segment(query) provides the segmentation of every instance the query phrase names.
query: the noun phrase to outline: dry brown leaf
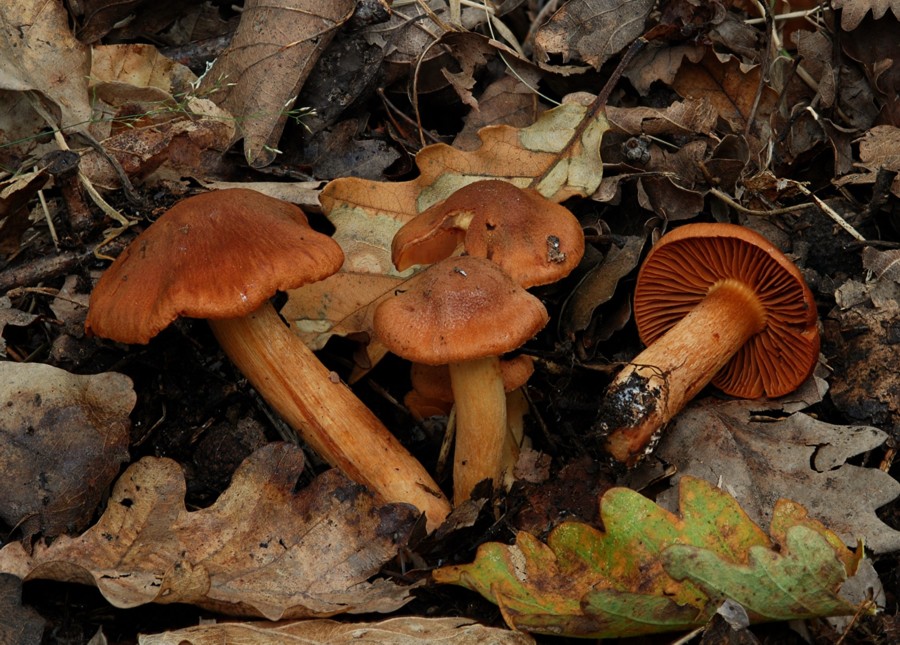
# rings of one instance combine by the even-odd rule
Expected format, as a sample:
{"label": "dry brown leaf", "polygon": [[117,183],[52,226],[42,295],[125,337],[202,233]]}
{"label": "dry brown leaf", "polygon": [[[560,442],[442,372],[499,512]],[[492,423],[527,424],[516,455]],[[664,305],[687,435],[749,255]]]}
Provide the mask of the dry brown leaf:
{"label": "dry brown leaf", "polygon": [[265,166],[274,160],[282,130],[299,91],[321,52],[327,45],[339,27],[352,15],[355,5],[352,0],[335,0],[325,3],[313,0],[248,0],[244,6],[239,25],[229,46],[217,59],[214,65],[204,76],[200,86],[201,95],[206,93],[235,117],[244,143],[244,153],[249,164],[257,168]]}
{"label": "dry brown leaf", "polygon": [[289,292],[289,297],[281,312],[284,317],[292,322],[293,331],[312,349],[321,349],[332,335],[345,336],[362,333],[371,334],[374,310],[381,301],[392,295],[405,279],[396,276],[342,271],[321,281]]}
{"label": "dry brown leaf", "polygon": [[11,325],[21,327],[25,327],[33,323],[39,316],[35,314],[27,313],[18,309],[12,308],[11,301],[8,296],[0,296],[0,361],[6,357],[6,341],[3,335],[4,329],[7,325]]}
{"label": "dry brown leaf", "polygon": [[[70,9],[79,22],[78,37],[82,42],[93,43],[114,30],[131,29],[145,37],[170,24],[185,9],[185,3],[175,0],[79,0],[69,3]],[[120,40],[127,34],[117,34]]]}
{"label": "dry brown leaf", "polygon": [[882,251],[871,247],[865,247],[862,253],[863,265],[866,270],[872,271],[876,280],[889,280],[894,282],[900,284],[900,249],[894,249]]}
{"label": "dry brown leaf", "polygon": [[38,544],[30,557],[17,542],[0,550],[0,572],[10,572],[26,580],[38,578],[95,584],[107,600],[117,607],[132,607],[147,603],[189,603],[225,614],[263,617],[271,620],[332,615],[348,612],[390,612],[409,602],[409,589],[385,580],[366,581],[396,554],[418,515],[413,507],[401,504],[376,505],[371,494],[335,470],[327,471],[299,493],[293,489],[303,466],[302,450],[292,445],[275,442],[252,454],[235,473],[230,488],[209,508],[188,513],[184,506],[185,483],[181,467],[173,460],[147,457],[129,467],[116,483],[106,511],[97,524],[78,538],[62,537],[49,546]]}
{"label": "dry brown leaf", "polygon": [[[477,133],[481,128],[493,125],[504,124],[515,127],[525,127],[535,121],[542,109],[532,88],[528,86],[515,76],[507,75],[488,85],[478,99],[478,107],[468,113],[464,121],[464,126],[453,141],[453,146],[461,150],[476,150],[482,143]],[[536,85],[536,78],[532,84]]]}
{"label": "dry brown leaf", "polygon": [[900,322],[900,285],[886,276],[892,265],[885,263],[883,276],[870,285],[863,286],[861,299],[846,310],[834,309],[824,321],[825,351],[834,372],[831,378],[831,399],[847,418],[858,423],[869,423],[896,430],[900,428],[900,371],[891,368],[900,364]]}
{"label": "dry brown leaf", "polygon": [[548,61],[550,54],[561,54],[564,63],[574,59],[586,62],[598,69],[611,57],[629,45],[645,31],[645,23],[650,11],[655,4],[654,0],[575,0],[564,4],[536,33],[534,42],[536,59],[539,63]]}
{"label": "dry brown leaf", "polygon": [[640,106],[627,108],[611,106],[607,106],[607,116],[612,131],[620,131],[632,136],[642,135],[665,136],[707,135],[714,130],[717,114],[711,102],[704,98],[697,100],[676,101],[664,108],[655,108]]}
{"label": "dry brown leaf", "polygon": [[764,86],[757,102],[757,94],[760,88],[760,67],[754,67],[745,70],[736,57],[716,54],[710,49],[698,63],[688,62],[682,64],[671,86],[683,97],[695,99],[706,98],[715,108],[720,117],[730,125],[733,133],[743,133],[749,126],[749,132],[756,140],[756,145],[750,146],[755,150],[759,150],[761,145],[769,139],[771,133],[768,124],[768,119],[774,108],[778,96],[768,85]]}
{"label": "dry brown leaf", "polygon": [[664,85],[671,86],[685,58],[692,63],[700,63],[706,51],[706,47],[695,45],[651,46],[636,55],[632,62],[625,71],[624,74],[640,94],[647,95],[653,83],[660,80]]}
{"label": "dry brown leaf", "polygon": [[[150,184],[161,179],[179,179],[188,176],[204,179],[215,175],[222,153],[228,146],[234,131],[234,124],[230,117],[209,100],[191,98],[180,108],[184,113],[172,113],[169,119],[161,123],[152,123],[146,126],[126,129],[102,142],[107,153],[114,157],[129,176]],[[82,156],[80,170],[98,187],[110,189],[118,188],[118,176],[104,156],[91,149]]]}
{"label": "dry brown leaf", "polygon": [[48,537],[80,530],[89,524],[97,507],[123,462],[127,461],[130,424],[128,416],[137,401],[131,382],[126,376],[112,372],[90,376],[73,374],[45,364],[0,362],[0,398],[4,407],[0,419],[0,469],[6,482],[16,484],[0,486],[0,516],[6,524],[20,529],[25,542],[38,533]]}
{"label": "dry brown leaf", "polygon": [[481,179],[505,179],[523,188],[537,181],[536,189],[549,199],[559,202],[574,196],[588,196],[595,191],[602,177],[602,162],[599,155],[600,140],[608,127],[604,114],[591,114],[587,106],[574,102],[568,102],[543,114],[534,124],[524,128],[516,128],[504,125],[485,127],[478,133],[483,143],[476,151],[462,151],[445,144],[435,144],[422,149],[415,159],[421,173],[416,179],[404,182],[384,183],[348,178],[330,182],[319,197],[325,211],[334,222],[336,215],[363,218],[377,216],[390,218],[401,224],[463,186]]}
{"label": "dry brown leaf", "polygon": [[142,635],[139,639],[140,645],[217,645],[224,642],[235,643],[252,643],[256,645],[281,645],[287,642],[296,642],[308,645],[332,645],[338,643],[402,645],[428,645],[433,643],[467,645],[474,643],[481,645],[533,645],[534,639],[526,633],[484,626],[465,618],[425,618],[414,616],[403,616],[372,623],[352,623],[321,619],[287,623],[221,623],[197,626],[155,635]]}
{"label": "dry brown leaf", "polygon": [[834,9],[842,9],[841,16],[841,28],[845,31],[852,31],[856,28],[871,9],[873,18],[877,20],[883,17],[889,8],[895,16],[900,21],[900,0],[833,0],[832,5]]}
{"label": "dry brown leaf", "polygon": [[[0,89],[19,91],[34,90],[53,103],[60,113],[60,125],[64,128],[84,128],[91,118],[91,109],[88,90],[88,77],[90,66],[90,49],[75,39],[68,26],[68,15],[62,3],[33,0],[0,3]],[[5,133],[13,140],[17,134]]]}
{"label": "dry brown leaf", "polygon": [[895,196],[900,197],[900,175],[895,174],[900,170],[900,128],[890,125],[879,125],[867,130],[859,140],[859,162],[856,166],[866,171],[844,176],[834,181],[835,185],[842,186],[849,184],[873,184],[880,170],[888,171],[896,175],[891,183],[891,191]]}
{"label": "dry brown leaf", "polygon": [[[655,453],[662,460],[677,467],[678,474],[672,481],[673,486],[683,475],[691,475],[715,483],[733,495],[754,521],[764,526],[769,524],[774,503],[778,498],[790,498],[806,507],[812,517],[826,524],[851,547],[861,539],[877,554],[900,549],[900,533],[882,522],[875,513],[876,509],[900,495],[900,484],[881,470],[848,464],[847,459],[880,446],[888,435],[873,427],[831,425],[798,412],[778,421],[758,416],[778,404],[765,401],[719,401],[709,398],[694,403],[681,413],[667,430]],[[673,509],[676,488],[663,493],[667,508]]]}
{"label": "dry brown leaf", "polygon": [[588,272],[574,289],[565,304],[561,316],[561,327],[565,335],[570,337],[588,328],[596,309],[611,299],[620,280],[636,268],[644,245],[644,238],[639,236],[628,236],[621,247],[613,245],[604,260]]}
{"label": "dry brown leaf", "polygon": [[38,168],[32,171],[17,174],[10,178],[0,182],[0,257],[8,255],[18,251],[21,235],[31,226],[30,215],[30,210],[26,208],[37,193],[49,181],[45,168]]}

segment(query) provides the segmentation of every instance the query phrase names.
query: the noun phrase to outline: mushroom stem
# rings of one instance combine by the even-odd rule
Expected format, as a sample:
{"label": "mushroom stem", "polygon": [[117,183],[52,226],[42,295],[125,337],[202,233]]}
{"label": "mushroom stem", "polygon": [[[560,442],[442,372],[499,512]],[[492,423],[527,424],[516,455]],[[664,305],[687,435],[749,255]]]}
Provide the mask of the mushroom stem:
{"label": "mushroom stem", "polygon": [[436,529],[449,513],[449,503],[425,469],[399,442],[349,388],[326,369],[311,350],[286,326],[270,303],[243,317],[208,321],[224,351],[266,401],[329,463],[342,469],[351,479],[368,487],[383,501],[410,503],[425,513],[429,530]]}
{"label": "mushroom stem", "polygon": [[504,445],[506,440],[507,424],[506,400],[498,356],[493,356],[464,362],[450,364],[450,379],[456,407],[456,437],[454,459],[454,505],[458,505],[470,498],[475,485],[485,479],[491,479],[495,488],[501,484]]}
{"label": "mushroom stem", "polygon": [[700,303],[660,338],[644,350],[619,373],[607,390],[602,408],[609,417],[604,423],[613,428],[606,441],[606,449],[617,460],[631,464],[639,458],[656,433],[684,407],[729,361],[748,340],[764,328],[766,321],[765,310],[753,290],[739,280],[725,279],[714,284]]}

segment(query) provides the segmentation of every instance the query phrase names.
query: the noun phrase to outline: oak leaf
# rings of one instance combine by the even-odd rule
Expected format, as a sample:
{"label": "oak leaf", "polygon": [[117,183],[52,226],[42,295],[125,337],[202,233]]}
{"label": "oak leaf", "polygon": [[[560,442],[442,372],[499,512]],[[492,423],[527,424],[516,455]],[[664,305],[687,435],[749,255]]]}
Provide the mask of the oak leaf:
{"label": "oak leaf", "polygon": [[184,507],[185,482],[180,466],[170,459],[146,457],[129,467],[116,483],[106,511],[97,524],[78,538],[63,537],[48,546],[40,543],[29,556],[17,542],[0,550],[0,571],[14,574],[26,580],[37,578],[94,584],[114,607],[126,608],[148,603],[190,603],[225,614],[263,617],[272,620],[362,612],[390,612],[410,601],[409,589],[384,580],[366,581],[397,553],[416,519],[415,508],[402,504],[376,505],[371,494],[335,470],[325,472],[297,494],[293,489],[304,463],[301,449],[292,445],[274,442],[252,454],[235,473],[230,487],[210,508],[189,512]]}
{"label": "oak leaf", "polygon": [[[823,522],[851,545],[862,539],[877,554],[900,549],[900,532],[890,528],[877,517],[874,510],[900,496],[900,484],[882,470],[845,463],[849,458],[878,447],[888,436],[874,427],[831,425],[799,412],[780,419],[766,418],[766,407],[779,403],[760,401],[718,401],[709,399],[693,403],[668,428],[655,452],[658,457],[677,467],[679,476],[688,475],[719,483],[736,497],[752,519],[762,523],[768,521],[775,499],[789,497],[804,505],[815,518]],[[671,509],[677,494],[674,488],[661,495],[657,500]]]}
{"label": "oak leaf", "polygon": [[729,495],[702,480],[684,476],[680,483],[680,516],[669,513],[630,488],[612,488],[599,500],[604,532],[579,522],[566,522],[552,531],[545,545],[527,532],[519,532],[514,545],[488,543],[479,547],[474,563],[440,568],[433,573],[436,582],[462,585],[497,603],[509,627],[533,632],[592,638],[622,637],[687,629],[705,624],[726,597],[741,602],[754,621],[795,617],[854,614],[856,607],[839,596],[840,585],[856,572],[861,556],[846,549],[837,537],[818,522],[810,520],[796,504],[782,500],[774,506],[771,536],[765,534]]}

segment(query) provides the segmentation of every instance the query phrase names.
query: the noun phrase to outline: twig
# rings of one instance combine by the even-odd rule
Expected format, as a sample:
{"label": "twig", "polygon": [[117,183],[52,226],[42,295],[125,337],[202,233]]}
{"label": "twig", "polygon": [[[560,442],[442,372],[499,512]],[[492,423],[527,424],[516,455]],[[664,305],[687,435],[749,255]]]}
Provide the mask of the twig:
{"label": "twig", "polygon": [[733,199],[726,193],[716,188],[711,188],[709,192],[734,209],[745,214],[755,216],[772,216],[786,214],[801,211],[812,207],[808,203],[768,210],[760,210],[750,209],[741,205]]}
{"label": "twig", "polygon": [[859,233],[844,219],[838,213],[810,191],[801,183],[793,180],[788,180],[794,185],[804,194],[812,199],[816,206],[827,215],[845,231],[858,241],[866,243],[866,239]]}

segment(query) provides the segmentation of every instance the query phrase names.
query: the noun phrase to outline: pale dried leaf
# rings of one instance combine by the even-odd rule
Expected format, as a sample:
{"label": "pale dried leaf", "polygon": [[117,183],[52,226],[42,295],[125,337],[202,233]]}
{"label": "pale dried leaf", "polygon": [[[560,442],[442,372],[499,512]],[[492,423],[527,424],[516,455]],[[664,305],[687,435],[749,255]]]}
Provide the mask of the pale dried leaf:
{"label": "pale dried leaf", "polygon": [[372,336],[374,310],[381,301],[392,295],[405,279],[396,276],[342,270],[342,271],[314,284],[288,291],[288,300],[280,313],[292,323],[292,330],[312,349],[321,349],[333,335],[346,336],[357,334]]}
{"label": "pale dried leaf", "polygon": [[18,527],[26,540],[39,533],[51,537],[66,532],[80,530],[89,524],[97,507],[123,462],[127,461],[130,424],[128,416],[137,401],[129,377],[112,372],[95,375],[76,375],[46,364],[0,362],[0,399],[4,405],[0,420],[0,471],[6,481],[17,485],[0,486],[0,516],[8,526]]}
{"label": "pale dried leaf", "polygon": [[664,108],[655,108],[640,106],[627,108],[607,106],[607,116],[611,129],[635,136],[643,134],[657,136],[682,136],[694,134],[706,135],[713,131],[717,115],[714,107],[709,100],[703,98],[696,100],[677,101]]}
{"label": "pale dried leaf", "polygon": [[238,28],[228,48],[217,59],[213,67],[204,76],[200,88],[201,95],[206,93],[235,117],[244,140],[244,154],[252,167],[264,167],[273,161],[282,130],[302,85],[322,51],[339,27],[352,15],[355,4],[352,0],[335,0],[325,3],[313,0],[249,0],[245,3]]}
{"label": "pale dried leaf", "polygon": [[[876,509],[900,496],[900,484],[881,470],[847,464],[847,459],[880,446],[888,436],[874,427],[831,425],[799,412],[781,420],[753,420],[760,403],[752,401],[720,401],[705,399],[691,405],[680,414],[665,432],[655,454],[679,470],[672,484],[685,475],[695,476],[717,484],[733,495],[754,521],[767,527],[774,502],[780,498],[789,498],[806,507],[812,517],[824,523],[851,546],[861,539],[877,554],[900,549],[900,533],[882,522],[875,513]],[[663,493],[668,508],[674,508],[675,488]]]}
{"label": "pale dried leaf", "polygon": [[384,580],[368,581],[398,550],[417,518],[415,508],[402,504],[377,505],[370,493],[335,470],[327,471],[298,493],[293,488],[303,465],[302,450],[292,445],[275,442],[255,452],[235,471],[230,488],[209,508],[189,513],[184,506],[185,483],[181,467],[172,460],[146,457],[131,466],[116,483],[106,511],[97,524],[78,538],[61,537],[51,545],[38,544],[30,557],[17,543],[0,550],[0,572],[9,572],[25,579],[41,578],[95,584],[108,601],[117,607],[132,607],[147,603],[190,603],[221,613],[277,619],[333,615],[348,612],[391,612],[410,601],[409,589]]}
{"label": "pale dried leaf", "polygon": [[33,0],[0,3],[0,89],[20,91],[34,90],[51,101],[59,111],[61,128],[84,128],[91,119],[91,109],[88,90],[88,76],[90,68],[90,49],[76,39],[69,29],[68,15],[62,3]]}
{"label": "pale dried leaf", "polygon": [[160,54],[155,46],[147,44],[97,45],[92,50],[90,89],[98,98],[111,105],[121,105],[130,101],[143,103],[171,101],[175,95],[182,94],[190,90],[190,84],[196,81],[196,76],[186,67]]}
{"label": "pale dried leaf", "polygon": [[897,20],[900,20],[900,0],[834,0],[832,6],[836,9],[842,9],[841,18],[841,28],[845,31],[851,31],[857,28],[867,14],[871,9],[873,18],[877,20],[883,17],[890,8]]}
{"label": "pale dried leaf", "polygon": [[896,249],[881,251],[871,247],[865,247],[862,253],[863,265],[866,270],[872,271],[877,280],[886,280],[900,283],[900,250]]}
{"label": "pale dried leaf", "polygon": [[400,645],[427,645],[431,643],[467,645],[475,643],[482,645],[533,645],[534,639],[525,633],[483,626],[465,618],[425,618],[413,616],[404,616],[371,623],[349,623],[322,619],[288,623],[220,623],[187,628],[154,635],[142,635],[139,639],[140,645],[217,645],[224,642],[235,643],[252,643],[256,645],[278,645],[295,642],[310,645],[345,643]]}

